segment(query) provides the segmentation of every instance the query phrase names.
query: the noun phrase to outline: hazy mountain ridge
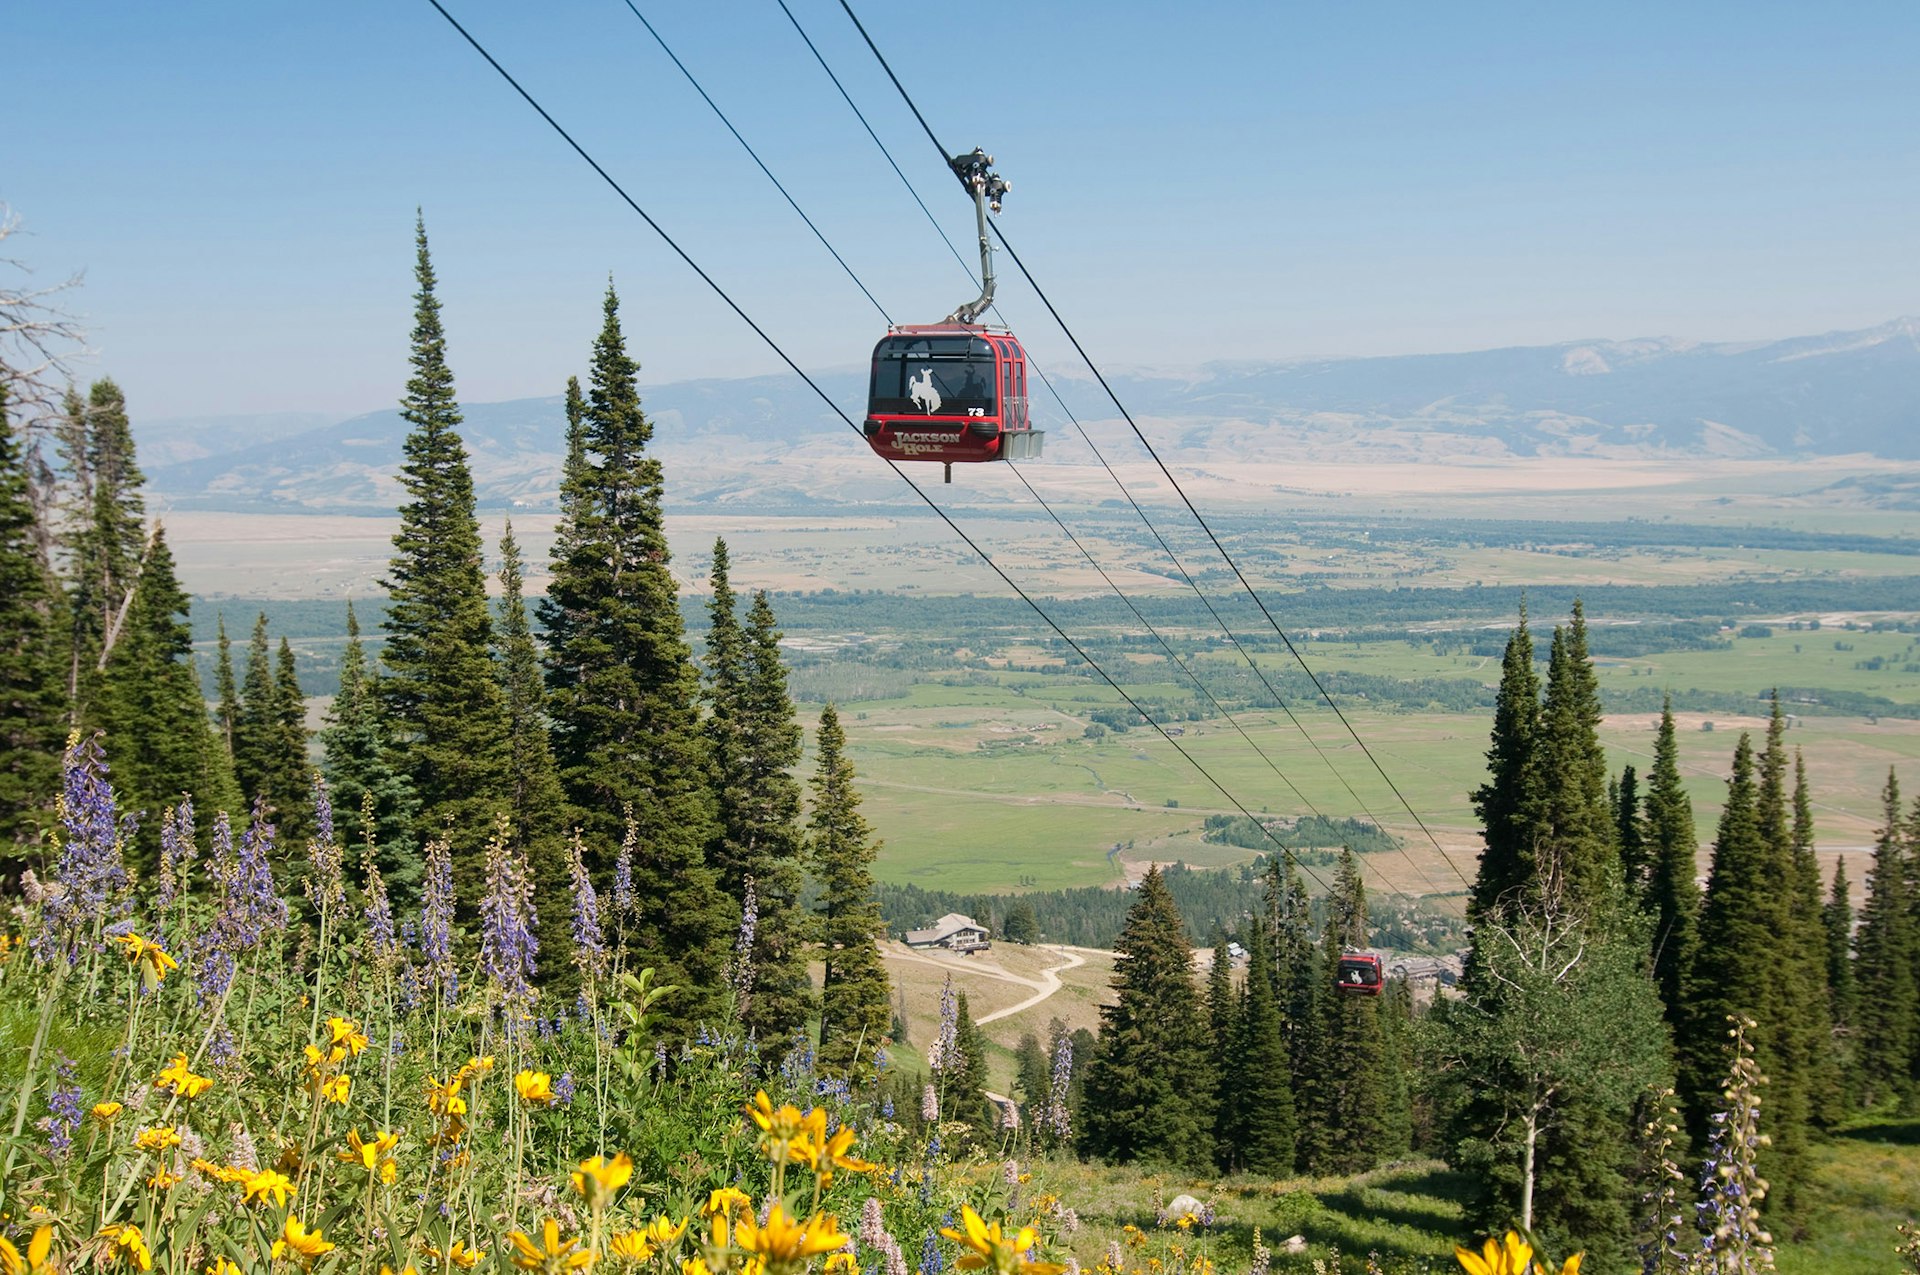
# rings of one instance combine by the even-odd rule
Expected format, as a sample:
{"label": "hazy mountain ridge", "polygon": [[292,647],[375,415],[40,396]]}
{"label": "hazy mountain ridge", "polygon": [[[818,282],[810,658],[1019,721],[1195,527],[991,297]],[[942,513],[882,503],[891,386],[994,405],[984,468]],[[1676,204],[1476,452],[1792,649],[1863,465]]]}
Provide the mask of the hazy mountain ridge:
{"label": "hazy mountain ridge", "polygon": [[[1771,342],[1707,344],[1660,338],[1363,359],[1216,363],[1186,372],[1143,371],[1109,374],[1115,391],[1160,444],[1194,466],[1258,458],[1446,462],[1517,456],[1769,456],[1873,454],[1892,459],[1920,459],[1920,319],[1902,318],[1874,328]],[[870,499],[892,491],[880,470],[846,468],[858,443],[797,377],[680,381],[644,390],[658,453],[673,464],[677,499],[750,507]],[[152,490],[177,508],[384,511],[396,506],[404,421],[390,409],[322,425],[302,413],[136,423]],[[555,396],[462,406],[477,490],[483,506],[552,505],[564,450],[563,401]],[[1112,419],[1112,407],[1092,381],[1055,374],[1054,379],[1084,424]],[[1084,454],[1045,392],[1035,400],[1055,458]],[[843,370],[816,379],[857,421],[865,377]]]}

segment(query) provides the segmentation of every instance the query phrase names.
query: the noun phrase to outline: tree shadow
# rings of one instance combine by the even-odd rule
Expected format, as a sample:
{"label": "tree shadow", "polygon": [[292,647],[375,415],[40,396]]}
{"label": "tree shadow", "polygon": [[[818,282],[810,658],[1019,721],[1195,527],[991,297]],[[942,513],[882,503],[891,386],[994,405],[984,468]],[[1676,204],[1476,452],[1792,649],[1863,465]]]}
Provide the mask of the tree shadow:
{"label": "tree shadow", "polygon": [[1838,1131],[1833,1135],[1838,1140],[1848,1140],[1886,1145],[1912,1146],[1920,1144],[1920,1119],[1884,1119]]}

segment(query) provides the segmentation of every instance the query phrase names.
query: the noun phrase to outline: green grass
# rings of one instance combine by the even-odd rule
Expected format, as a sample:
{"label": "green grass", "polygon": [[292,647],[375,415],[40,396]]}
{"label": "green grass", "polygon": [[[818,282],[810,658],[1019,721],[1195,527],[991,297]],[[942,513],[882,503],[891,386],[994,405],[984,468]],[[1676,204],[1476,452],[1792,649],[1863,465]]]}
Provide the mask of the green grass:
{"label": "green grass", "polygon": [[[1035,1165],[1035,1180],[1077,1210],[1086,1228],[1070,1245],[1088,1268],[1129,1222],[1152,1233],[1156,1206],[1184,1191],[1215,1204],[1219,1221],[1210,1240],[1213,1258],[1223,1272],[1246,1269],[1255,1226],[1271,1248],[1297,1233],[1309,1241],[1309,1252],[1293,1258],[1275,1253],[1274,1272],[1308,1272],[1335,1247],[1344,1255],[1343,1270],[1358,1271],[1367,1252],[1377,1252],[1389,1270],[1457,1271],[1451,1246],[1480,1239],[1466,1231],[1462,1211],[1473,1182],[1436,1161],[1404,1163],[1351,1179],[1296,1179],[1277,1181],[1239,1177],[1220,1178],[1053,1161]],[[1818,1148],[1810,1193],[1809,1238],[1779,1242],[1775,1258],[1780,1275],[1886,1275],[1899,1269],[1893,1250],[1900,1239],[1895,1225],[1920,1215],[1920,1121],[1863,1123]],[[1147,1248],[1166,1242],[1157,1234]]]}

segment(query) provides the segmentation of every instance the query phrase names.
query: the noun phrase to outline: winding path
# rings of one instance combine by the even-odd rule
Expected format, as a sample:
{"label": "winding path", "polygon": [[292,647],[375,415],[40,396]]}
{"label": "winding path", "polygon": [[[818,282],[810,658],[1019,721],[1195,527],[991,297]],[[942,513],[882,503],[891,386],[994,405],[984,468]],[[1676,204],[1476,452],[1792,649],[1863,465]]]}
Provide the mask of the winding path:
{"label": "winding path", "polygon": [[1019,1013],[1043,1003],[1061,988],[1060,973],[1085,964],[1085,957],[1062,945],[1045,944],[1039,946],[1062,957],[1062,963],[1040,972],[1037,979],[1013,974],[998,964],[972,963],[962,964],[929,956],[910,950],[894,950],[887,953],[890,959],[912,961],[995,980],[1013,983],[1035,989],[1034,995],[1014,1005],[981,1016],[975,1020],[977,1025],[984,1025]]}

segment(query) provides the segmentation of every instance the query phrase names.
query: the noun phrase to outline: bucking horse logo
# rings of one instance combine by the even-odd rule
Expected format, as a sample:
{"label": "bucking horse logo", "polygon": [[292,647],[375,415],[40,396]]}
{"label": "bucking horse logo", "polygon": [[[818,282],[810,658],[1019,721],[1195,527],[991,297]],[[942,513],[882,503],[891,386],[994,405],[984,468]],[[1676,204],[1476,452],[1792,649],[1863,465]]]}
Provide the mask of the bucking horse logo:
{"label": "bucking horse logo", "polygon": [[933,383],[932,369],[926,366],[909,382],[910,400],[930,415],[940,409],[943,399]]}

